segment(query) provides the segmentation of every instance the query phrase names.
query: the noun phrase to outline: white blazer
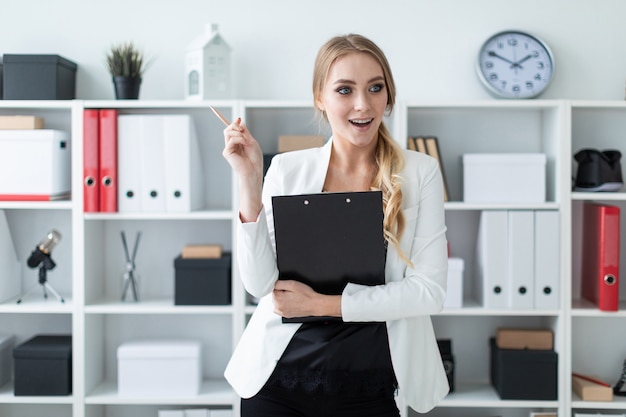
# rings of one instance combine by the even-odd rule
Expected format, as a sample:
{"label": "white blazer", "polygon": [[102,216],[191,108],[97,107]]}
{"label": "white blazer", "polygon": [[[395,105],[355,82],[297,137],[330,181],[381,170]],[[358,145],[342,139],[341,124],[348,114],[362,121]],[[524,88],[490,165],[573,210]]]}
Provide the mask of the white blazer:
{"label": "white blazer", "polygon": [[[342,315],[344,321],[386,321],[392,362],[399,387],[399,393],[410,407],[421,413],[429,411],[448,393],[448,384],[437,345],[430,317],[442,309],[446,291],[447,265],[447,246],[444,214],[442,177],[436,161],[427,155],[412,151],[404,151],[405,167],[402,173],[403,208],[406,226],[400,242],[401,248],[414,264],[412,269],[401,260],[394,246],[388,245],[386,268],[386,285],[370,287],[348,283],[342,294]],[[300,324],[283,324],[280,316],[274,313],[271,294],[278,275],[275,254],[271,196],[278,195],[317,193],[322,191],[331,154],[332,138],[323,147],[279,154],[274,158],[266,176],[263,193],[265,216],[260,215],[257,222],[239,223],[237,237],[237,258],[241,277],[247,292],[261,299],[242,336],[225,371],[225,377],[242,398],[252,397],[263,387]]]}

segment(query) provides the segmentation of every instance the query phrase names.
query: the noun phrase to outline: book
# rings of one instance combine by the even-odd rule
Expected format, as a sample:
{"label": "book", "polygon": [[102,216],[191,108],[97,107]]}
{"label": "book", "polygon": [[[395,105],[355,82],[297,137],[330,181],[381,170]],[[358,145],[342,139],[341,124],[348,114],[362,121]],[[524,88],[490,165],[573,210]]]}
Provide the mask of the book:
{"label": "book", "polygon": [[413,138],[415,145],[417,151],[423,153],[428,154],[425,142],[424,137],[419,136]]}
{"label": "book", "polygon": [[429,136],[424,138],[425,146],[427,153],[431,156],[437,160],[441,173],[443,182],[444,190],[444,201],[449,201],[449,191],[446,178],[440,149],[437,138],[433,136]]}
{"label": "book", "polygon": [[415,138],[411,137],[408,137],[407,140],[407,149],[415,151],[417,151],[416,142],[415,143]]}

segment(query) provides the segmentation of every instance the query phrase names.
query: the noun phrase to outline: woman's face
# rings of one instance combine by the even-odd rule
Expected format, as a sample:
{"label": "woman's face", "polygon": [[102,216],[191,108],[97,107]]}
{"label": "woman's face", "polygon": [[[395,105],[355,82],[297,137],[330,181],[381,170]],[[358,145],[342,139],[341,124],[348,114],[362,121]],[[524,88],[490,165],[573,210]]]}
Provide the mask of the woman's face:
{"label": "woman's face", "polygon": [[381,66],[373,57],[366,53],[350,53],[339,58],[332,64],[324,87],[316,103],[321,110],[325,111],[332,130],[333,140],[348,143],[358,147],[375,146],[379,126],[382,121],[387,105],[387,93]]}

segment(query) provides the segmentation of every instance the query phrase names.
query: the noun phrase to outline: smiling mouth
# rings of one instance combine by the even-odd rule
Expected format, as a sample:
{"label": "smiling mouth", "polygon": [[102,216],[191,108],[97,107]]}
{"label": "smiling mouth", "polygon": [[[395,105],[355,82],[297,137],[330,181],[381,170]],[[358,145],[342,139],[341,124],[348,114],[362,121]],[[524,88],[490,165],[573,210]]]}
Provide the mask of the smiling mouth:
{"label": "smiling mouth", "polygon": [[369,124],[374,120],[371,118],[369,119],[356,119],[350,120],[350,123],[357,126],[364,126]]}

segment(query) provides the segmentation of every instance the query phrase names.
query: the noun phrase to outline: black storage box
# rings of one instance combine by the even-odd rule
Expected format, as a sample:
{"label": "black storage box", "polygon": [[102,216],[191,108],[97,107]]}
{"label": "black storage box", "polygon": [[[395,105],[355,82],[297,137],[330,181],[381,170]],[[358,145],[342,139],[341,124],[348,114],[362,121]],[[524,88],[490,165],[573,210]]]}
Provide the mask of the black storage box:
{"label": "black storage box", "polygon": [[497,391],[501,399],[530,400],[557,400],[558,393],[557,384],[558,355],[554,350],[499,349],[496,344],[495,338],[490,338],[491,359],[490,370],[491,383]]}
{"label": "black storage box", "polygon": [[174,261],[175,271],[175,305],[227,305],[231,304],[231,257],[230,253],[223,253],[221,258],[211,259],[192,258],[184,259],[179,255]]}
{"label": "black storage box", "polygon": [[77,65],[69,60],[57,55],[36,55],[14,54],[3,54],[3,99],[8,100],[69,100],[75,98],[75,84]]}
{"label": "black storage box", "polygon": [[55,396],[70,395],[72,391],[72,337],[68,335],[38,335],[15,347],[13,351],[14,365],[14,396]]}
{"label": "black storage box", "polygon": [[452,350],[452,343],[451,339],[438,339],[437,342],[439,350],[441,355],[442,361],[446,374],[450,390],[448,392],[454,392],[455,385],[454,382],[455,379],[454,374],[454,358]]}

